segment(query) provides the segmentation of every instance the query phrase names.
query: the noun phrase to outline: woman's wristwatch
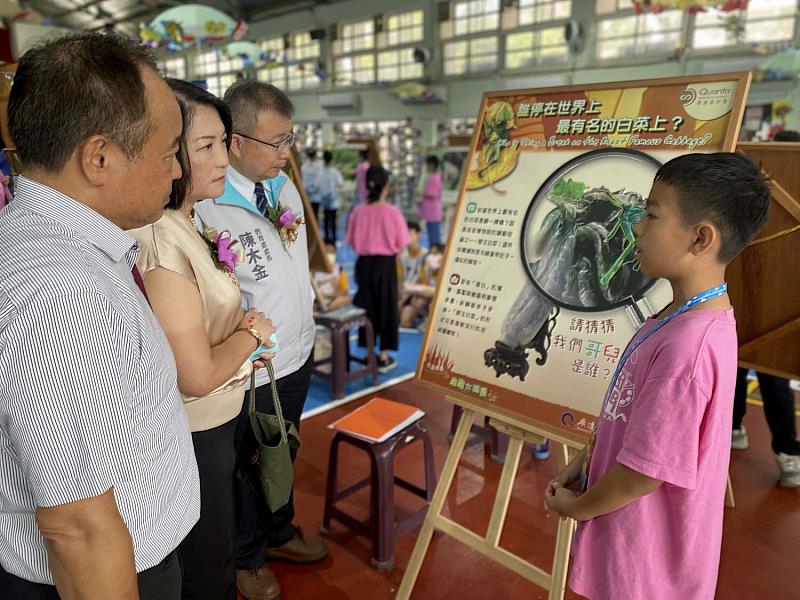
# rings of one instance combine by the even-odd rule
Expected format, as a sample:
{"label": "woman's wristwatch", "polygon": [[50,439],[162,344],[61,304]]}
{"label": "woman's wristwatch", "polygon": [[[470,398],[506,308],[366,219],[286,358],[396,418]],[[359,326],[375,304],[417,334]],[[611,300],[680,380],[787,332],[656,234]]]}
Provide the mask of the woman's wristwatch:
{"label": "woman's wristwatch", "polygon": [[243,328],[238,328],[233,332],[245,332],[251,335],[257,342],[257,348],[263,345],[263,338],[257,329],[253,327],[241,327]]}

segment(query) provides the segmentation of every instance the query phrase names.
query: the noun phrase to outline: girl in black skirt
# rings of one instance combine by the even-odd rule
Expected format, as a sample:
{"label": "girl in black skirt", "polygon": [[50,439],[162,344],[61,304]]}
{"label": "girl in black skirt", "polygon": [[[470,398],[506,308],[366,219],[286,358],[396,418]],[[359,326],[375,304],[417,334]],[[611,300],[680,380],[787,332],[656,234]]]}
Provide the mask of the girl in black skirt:
{"label": "girl in black skirt", "polygon": [[[358,256],[355,275],[358,289],[353,304],[365,309],[380,342],[380,355],[378,361],[378,371],[385,373],[396,367],[396,360],[388,354],[388,350],[397,350],[399,342],[399,325],[397,255],[409,242],[407,226],[401,211],[387,202],[389,174],[381,166],[371,166],[367,172],[366,180],[368,203],[357,206],[350,215],[346,237],[346,241],[353,247]],[[366,346],[364,331],[359,331],[359,346]]]}

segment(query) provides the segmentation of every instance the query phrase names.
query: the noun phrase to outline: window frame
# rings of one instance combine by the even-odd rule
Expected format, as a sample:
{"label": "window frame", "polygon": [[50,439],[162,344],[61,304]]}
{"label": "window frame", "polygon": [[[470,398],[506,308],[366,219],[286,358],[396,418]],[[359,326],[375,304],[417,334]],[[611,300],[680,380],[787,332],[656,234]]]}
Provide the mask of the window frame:
{"label": "window frame", "polygon": [[[500,32],[503,9],[501,0],[450,0],[450,19],[453,29],[453,38],[470,37],[484,37],[487,33]],[[485,27],[473,30],[468,26],[466,32],[458,33],[458,22],[463,21],[468,21],[478,18],[485,18],[496,13],[497,17],[497,24],[493,27]],[[497,2],[497,11],[485,10],[476,14],[470,13],[468,7],[466,16],[457,16],[457,7],[461,5],[469,6],[478,3],[488,3],[491,2]]]}
{"label": "window frame", "polygon": [[[795,10],[793,15],[788,14],[780,17],[763,17],[752,19],[752,22],[758,23],[771,22],[777,20],[784,21],[793,20],[793,32],[790,37],[782,39],[774,39],[763,41],[750,41],[747,37],[747,28],[750,21],[746,13],[753,6],[749,4],[747,9],[738,9],[734,11],[716,13],[723,16],[737,13],[743,17],[742,24],[744,28],[742,38],[735,38],[733,43],[716,46],[709,46],[701,47],[694,45],[698,30],[718,29],[721,25],[706,25],[698,24],[698,15],[692,15],[692,32],[691,47],[693,51],[701,55],[749,52],[754,44],[774,44],[791,43],[797,38],[799,26],[800,12],[795,4]],[[710,10],[717,12],[714,8]]]}
{"label": "window frame", "polygon": [[[686,39],[689,25],[689,14],[679,9],[674,9],[655,14],[651,13],[638,14],[631,8],[611,13],[598,14],[596,22],[597,26],[597,32],[594,40],[593,59],[595,65],[603,65],[626,62],[642,58],[657,58],[669,55],[668,51],[652,50],[647,50],[648,46],[643,41],[655,33],[646,31],[646,25],[648,17],[659,18],[666,14],[673,13],[681,15],[680,25],[675,29],[667,29],[657,33],[669,34],[678,32],[678,38],[675,48],[680,48]],[[602,37],[600,29],[602,22],[623,19],[628,19],[635,18],[633,36],[625,35]],[[632,40],[633,53],[620,56],[605,58],[600,56],[599,52],[604,41],[621,40]],[[595,0],[595,11],[597,15],[597,0]]]}
{"label": "window frame", "polygon": [[[376,34],[376,51],[393,49],[405,47],[423,43],[425,39],[425,22],[426,16],[424,8],[413,8],[409,10],[395,11],[385,13],[382,18],[383,26],[383,30]],[[404,16],[412,16],[420,12],[422,19],[420,23],[403,26],[402,23],[395,29],[390,29],[389,26],[390,19],[396,18],[401,21]],[[418,27],[420,34],[418,38],[409,39],[405,41],[401,40],[403,31],[416,30]],[[391,33],[398,33],[398,40],[393,43],[388,40]]]}
{"label": "window frame", "polygon": [[[373,85],[377,82],[376,71],[377,59],[376,55],[377,43],[376,25],[374,17],[338,23],[336,28],[338,36],[332,46],[333,54],[333,71],[334,75],[333,86],[339,88],[348,88]],[[354,27],[372,22],[371,32],[345,37],[344,30],[348,27]],[[345,51],[344,47],[346,43],[356,39],[367,39],[371,40],[367,47],[351,48]],[[355,63],[368,57],[372,57],[372,66],[360,66]],[[348,61],[352,64],[349,68],[345,69],[340,65]],[[369,77],[359,79],[358,74],[369,73]]]}

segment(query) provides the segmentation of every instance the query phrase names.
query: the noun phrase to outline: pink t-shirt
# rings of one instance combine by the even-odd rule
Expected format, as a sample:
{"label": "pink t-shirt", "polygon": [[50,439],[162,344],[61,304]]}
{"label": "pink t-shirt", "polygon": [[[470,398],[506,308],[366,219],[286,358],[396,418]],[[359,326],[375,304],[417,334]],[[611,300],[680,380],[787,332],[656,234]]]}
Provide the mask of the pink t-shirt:
{"label": "pink t-shirt", "polygon": [[[713,600],[715,593],[721,548],[723,508],[730,454],[730,436],[737,361],[737,338],[733,311],[699,309],[679,315],[641,344],[627,360],[598,420],[596,446],[591,461],[588,484],[591,488],[616,462],[663,482],[658,490],[617,511],[580,524],[573,545],[574,562],[569,586],[576,592],[592,600]],[[637,337],[658,323],[650,319],[641,329]]]}
{"label": "pink t-shirt", "polygon": [[398,254],[409,242],[408,228],[402,213],[397,207],[383,202],[369,204],[362,204],[353,209],[349,218],[346,236],[346,240],[359,256],[393,256]]}
{"label": "pink t-shirt", "polygon": [[443,187],[442,176],[438,171],[430,174],[427,180],[424,191],[423,198],[420,204],[419,211],[420,217],[426,221],[432,223],[441,222],[442,218],[442,204],[441,199]]}
{"label": "pink t-shirt", "polygon": [[367,195],[366,174],[371,164],[367,161],[363,161],[358,164],[355,171],[355,175],[359,200],[362,203],[366,203],[368,199]]}

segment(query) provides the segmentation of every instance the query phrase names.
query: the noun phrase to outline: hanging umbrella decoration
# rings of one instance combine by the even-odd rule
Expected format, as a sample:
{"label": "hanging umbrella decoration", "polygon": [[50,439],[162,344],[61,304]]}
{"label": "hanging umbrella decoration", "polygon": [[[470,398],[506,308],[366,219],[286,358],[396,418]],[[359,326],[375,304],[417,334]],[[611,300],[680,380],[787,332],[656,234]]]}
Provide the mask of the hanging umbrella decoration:
{"label": "hanging umbrella decoration", "polygon": [[262,51],[256,43],[244,41],[238,41],[227,44],[222,50],[223,54],[228,57],[237,57],[242,59],[244,67],[253,67],[259,62],[267,60],[267,54]]}
{"label": "hanging umbrella decoration", "polygon": [[236,21],[224,13],[211,7],[194,4],[188,4],[173,7],[162,12],[149,22],[139,24],[139,35],[141,43],[151,47],[166,46],[169,50],[174,51],[196,44],[219,42],[232,37],[241,37],[247,29],[247,25],[242,21]]}

